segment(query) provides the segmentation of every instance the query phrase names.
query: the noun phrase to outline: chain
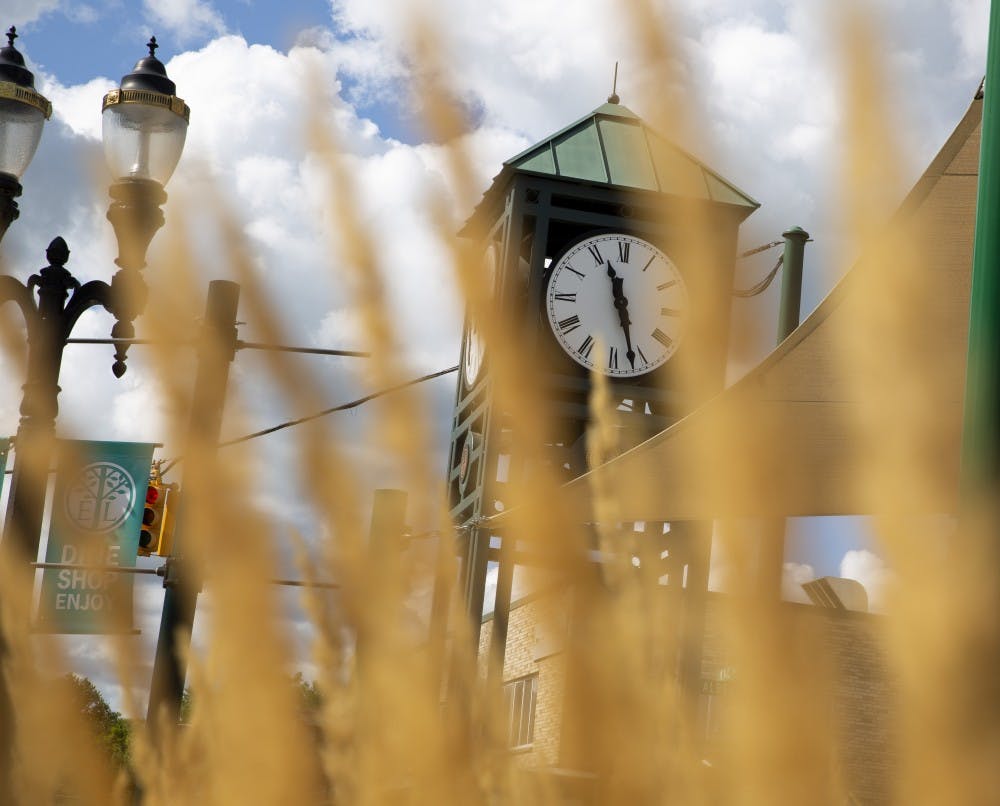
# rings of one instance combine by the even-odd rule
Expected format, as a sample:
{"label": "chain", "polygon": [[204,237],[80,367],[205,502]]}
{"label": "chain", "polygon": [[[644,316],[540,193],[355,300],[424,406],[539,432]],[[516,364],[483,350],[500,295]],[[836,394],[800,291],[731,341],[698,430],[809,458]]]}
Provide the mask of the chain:
{"label": "chain", "polygon": [[778,258],[774,267],[766,277],[755,285],[745,290],[734,289],[731,295],[741,298],[748,298],[758,295],[767,289],[775,277],[783,263],[783,255]]}

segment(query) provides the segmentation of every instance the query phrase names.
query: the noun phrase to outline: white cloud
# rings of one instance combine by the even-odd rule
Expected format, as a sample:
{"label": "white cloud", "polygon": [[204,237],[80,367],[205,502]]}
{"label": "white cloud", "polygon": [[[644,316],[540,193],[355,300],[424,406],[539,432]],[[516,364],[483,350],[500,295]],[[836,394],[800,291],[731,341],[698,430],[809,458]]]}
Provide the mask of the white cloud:
{"label": "white cloud", "polygon": [[894,576],[892,571],[879,556],[868,550],[861,549],[848,551],[843,558],[840,565],[840,576],[846,578],[853,579],[861,583],[867,591],[870,610],[877,612],[883,610],[886,588],[891,582]]}
{"label": "white cloud", "polygon": [[952,16],[952,25],[961,45],[962,59],[961,68],[964,76],[971,78],[981,77],[985,72],[987,44],[987,35],[989,24],[990,4],[977,0],[951,0],[949,5]]}
{"label": "white cloud", "polygon": [[812,565],[788,562],[783,564],[782,575],[782,598],[786,601],[809,603],[809,599],[802,588],[802,584],[813,580],[817,577]]}
{"label": "white cloud", "polygon": [[41,74],[36,74],[36,86],[52,103],[54,120],[61,121],[76,135],[98,142],[102,139],[102,123],[101,100],[108,91],[117,86],[119,82],[106,78],[96,78],[84,84],[65,87],[49,77]]}
{"label": "white cloud", "polygon": [[101,16],[101,12],[93,6],[82,3],[75,2],[64,10],[68,18],[75,23],[84,24],[91,24],[97,22]]}
{"label": "white cloud", "polygon": [[330,311],[320,322],[315,341],[317,345],[329,346],[337,349],[358,350],[362,348],[364,329],[359,312],[351,308],[341,308]]}
{"label": "white cloud", "polygon": [[56,9],[60,6],[60,0],[6,0],[3,10],[4,14],[3,27],[4,32],[10,25],[19,26],[30,23],[47,13]]}
{"label": "white cloud", "polygon": [[334,16],[345,30],[377,42],[394,54],[405,54],[410,46],[414,6],[430,16],[435,34],[442,38],[436,45],[443,65],[461,65],[446,74],[461,97],[472,99],[489,121],[520,131],[530,130],[540,134],[558,129],[601,103],[610,89],[612,65],[621,54],[631,52],[619,13],[609,3],[583,0],[569,4],[553,0],[526,3],[521,0],[500,0],[494,3],[447,0],[432,3],[370,2],[363,0],[333,0]]}
{"label": "white cloud", "polygon": [[208,35],[218,35],[226,32],[226,26],[222,16],[208,0],[144,0],[143,7],[153,23],[164,27],[182,42],[189,41],[197,37]]}
{"label": "white cloud", "polygon": [[114,427],[117,438],[128,441],[148,441],[154,435],[166,433],[167,417],[164,408],[165,399],[154,378],[148,374],[132,372],[120,381],[125,389],[115,397],[110,420]]}

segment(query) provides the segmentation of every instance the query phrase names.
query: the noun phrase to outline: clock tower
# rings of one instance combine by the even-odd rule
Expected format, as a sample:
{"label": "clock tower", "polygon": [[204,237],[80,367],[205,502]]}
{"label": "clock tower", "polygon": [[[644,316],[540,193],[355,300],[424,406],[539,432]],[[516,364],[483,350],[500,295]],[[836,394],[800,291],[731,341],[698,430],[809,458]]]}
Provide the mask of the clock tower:
{"label": "clock tower", "polygon": [[[515,455],[517,420],[494,399],[489,354],[474,320],[466,319],[448,466],[449,503],[453,521],[462,531],[462,595],[477,632],[482,611],[487,563],[499,538],[480,523],[509,507],[511,485],[523,478],[531,461],[546,461],[564,469],[567,480],[586,471],[585,439],[592,372],[605,374],[612,392],[623,449],[631,447],[670,425],[723,386],[732,282],[739,225],[759,204],[694,157],[665,140],[613,96],[606,104],[506,162],[460,234],[477,240],[484,280],[492,292],[492,305],[510,336],[531,359],[530,384],[546,411],[544,444],[531,447],[531,457]],[[698,366],[699,385],[679,384],[679,365]]]}

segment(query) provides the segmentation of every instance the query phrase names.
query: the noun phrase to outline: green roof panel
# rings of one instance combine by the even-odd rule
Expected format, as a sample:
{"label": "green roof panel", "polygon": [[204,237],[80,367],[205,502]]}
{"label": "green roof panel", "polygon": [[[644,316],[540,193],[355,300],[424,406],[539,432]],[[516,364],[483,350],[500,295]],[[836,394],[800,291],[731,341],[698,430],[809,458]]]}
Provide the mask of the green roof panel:
{"label": "green roof panel", "polygon": [[745,197],[730,184],[713,173],[706,171],[705,176],[710,196],[714,202],[716,201],[733,204],[745,204]]}
{"label": "green roof panel", "polygon": [[558,175],[565,177],[600,182],[609,182],[595,121],[591,118],[582,125],[571,130],[553,141],[556,157]]}
{"label": "green roof panel", "polygon": [[651,143],[651,156],[654,162],[661,191],[688,198],[709,199],[709,194],[702,165],[665,141],[657,139]]}
{"label": "green roof panel", "polygon": [[657,180],[642,125],[638,121],[632,122],[614,118],[598,118],[605,153],[612,184],[649,190],[658,190]]}
{"label": "green roof panel", "polygon": [[550,174],[557,174],[551,147],[549,143],[544,143],[543,145],[527,154],[520,160],[516,163],[516,167],[522,170]]}

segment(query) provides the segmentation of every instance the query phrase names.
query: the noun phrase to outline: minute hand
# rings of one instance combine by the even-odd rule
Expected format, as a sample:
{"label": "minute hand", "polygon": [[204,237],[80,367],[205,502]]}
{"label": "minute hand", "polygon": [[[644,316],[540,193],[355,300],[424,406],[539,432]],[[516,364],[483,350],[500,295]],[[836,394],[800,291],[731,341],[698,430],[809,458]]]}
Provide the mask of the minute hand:
{"label": "minute hand", "polygon": [[635,368],[635,353],[631,345],[630,332],[631,322],[628,313],[628,300],[623,291],[623,278],[618,277],[610,262],[607,260],[607,273],[612,282],[613,303],[618,313],[620,324],[624,332],[627,349],[626,355],[631,367]]}

